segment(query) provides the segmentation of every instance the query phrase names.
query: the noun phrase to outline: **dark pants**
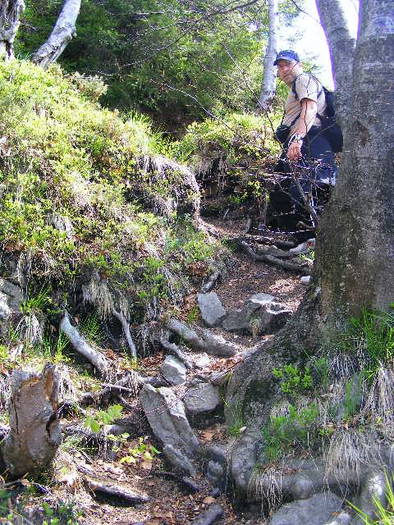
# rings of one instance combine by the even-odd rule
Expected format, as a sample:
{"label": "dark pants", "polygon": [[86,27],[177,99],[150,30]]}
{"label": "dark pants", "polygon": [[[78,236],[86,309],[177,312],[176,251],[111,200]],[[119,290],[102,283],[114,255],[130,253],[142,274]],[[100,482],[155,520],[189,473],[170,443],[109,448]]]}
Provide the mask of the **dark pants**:
{"label": "dark pants", "polygon": [[[275,168],[275,172],[280,174],[281,181],[270,194],[270,215],[277,220],[270,221],[279,228],[297,232],[297,225],[300,221],[312,226],[311,215],[305,202],[305,198],[318,215],[329,197],[330,190],[335,183],[337,171],[335,163],[335,156],[328,141],[321,132],[320,128],[312,127],[305,138],[301,149],[302,157],[299,161],[290,163],[287,158],[287,152],[288,142],[284,144],[282,154]],[[310,237],[310,233],[296,235],[300,239]]]}

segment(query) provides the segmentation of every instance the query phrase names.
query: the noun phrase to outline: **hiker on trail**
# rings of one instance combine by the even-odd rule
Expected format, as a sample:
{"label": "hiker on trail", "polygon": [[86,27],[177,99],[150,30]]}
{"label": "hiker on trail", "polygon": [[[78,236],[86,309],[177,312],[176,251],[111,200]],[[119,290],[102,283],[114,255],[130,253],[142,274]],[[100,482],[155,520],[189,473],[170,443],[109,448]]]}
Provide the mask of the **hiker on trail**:
{"label": "hiker on trail", "polygon": [[279,185],[270,195],[270,204],[274,212],[279,209],[281,217],[277,222],[278,227],[284,226],[296,232],[295,236],[301,241],[312,236],[310,231],[305,231],[305,223],[313,229],[322,204],[326,202],[330,189],[335,183],[337,171],[334,152],[341,150],[341,134],[338,126],[328,113],[334,114],[332,99],[327,98],[333,95],[325,89],[316,77],[309,73],[304,73],[297,53],[291,50],[279,51],[274,63],[277,67],[279,78],[289,86],[290,90],[286,102],[282,123],[276,131],[276,137],[283,145],[283,150],[275,171],[282,175]]}

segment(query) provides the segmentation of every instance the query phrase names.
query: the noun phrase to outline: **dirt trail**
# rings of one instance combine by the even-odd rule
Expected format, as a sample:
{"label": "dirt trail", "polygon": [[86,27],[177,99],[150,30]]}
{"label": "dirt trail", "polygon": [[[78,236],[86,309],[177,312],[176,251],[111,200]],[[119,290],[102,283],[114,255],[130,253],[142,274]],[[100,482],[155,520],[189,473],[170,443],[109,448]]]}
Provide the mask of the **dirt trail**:
{"label": "dirt trail", "polygon": [[[206,507],[215,502],[219,503],[224,509],[225,517],[215,522],[220,525],[244,524],[255,525],[265,524],[265,519],[235,512],[229,498],[224,495],[217,496],[201,474],[196,481],[201,489],[193,494],[178,481],[162,473],[167,469],[160,454],[155,456],[153,461],[138,456],[134,464],[120,463],[118,459],[126,454],[123,444],[113,458],[95,459],[81,451],[71,451],[75,460],[83,461],[94,474],[104,479],[123,483],[130,488],[139,490],[149,496],[150,502],[134,507],[123,507],[111,505],[106,502],[99,502],[80,486],[56,489],[45,499],[49,502],[62,500],[67,501],[70,494],[83,514],[78,523],[93,525],[105,524],[142,525],[184,525],[192,522]],[[226,309],[233,308],[240,308],[246,299],[255,293],[268,293],[273,295],[282,303],[294,311],[299,303],[305,288],[300,282],[299,276],[260,262],[255,262],[246,254],[237,251],[227,274],[214,288]],[[243,352],[270,336],[257,337],[236,335],[216,329],[229,340],[236,342],[243,350],[230,359],[209,356],[206,366],[197,372],[206,375],[213,371],[225,371],[235,366],[243,357]],[[155,442],[138,400],[128,400],[130,410],[124,412],[124,416],[134,422],[137,434],[144,437],[144,443],[149,447],[152,443],[160,449],[160,444]],[[211,417],[210,425],[195,432],[204,444],[225,442],[229,439],[222,416]],[[237,237],[242,233],[243,223],[231,222],[210,221],[210,225],[222,238]],[[141,370],[148,375],[156,375],[165,355],[161,352],[140,361]],[[138,439],[134,439],[128,449],[138,446]]]}

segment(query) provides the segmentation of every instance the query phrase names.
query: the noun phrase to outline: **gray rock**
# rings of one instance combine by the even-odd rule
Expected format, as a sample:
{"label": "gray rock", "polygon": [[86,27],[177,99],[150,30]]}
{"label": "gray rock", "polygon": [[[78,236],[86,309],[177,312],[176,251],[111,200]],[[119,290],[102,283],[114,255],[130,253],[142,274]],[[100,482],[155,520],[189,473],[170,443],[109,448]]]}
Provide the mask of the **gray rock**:
{"label": "gray rock", "polygon": [[200,445],[198,439],[192,430],[186,417],[183,403],[175,395],[173,391],[168,388],[164,387],[156,389],[150,385],[146,384],[141,391],[140,397],[141,403],[153,432],[157,438],[161,440],[164,445],[172,445],[175,449],[179,449],[189,458],[194,456]]}
{"label": "gray rock", "polygon": [[[379,501],[384,507],[386,504],[386,477],[383,471],[375,471],[368,474],[362,485],[361,493],[359,498],[355,504],[359,509],[373,521],[376,517],[376,508],[375,501]],[[352,519],[351,524],[354,525],[364,525],[365,520],[357,516]]]}
{"label": "gray rock", "polygon": [[250,298],[241,310],[233,310],[229,312],[222,325],[225,330],[251,334],[256,335],[275,332],[281,328],[291,316],[292,312],[284,306],[279,303],[273,301],[274,297],[267,294],[256,294]]}
{"label": "gray rock", "polygon": [[0,320],[6,319],[14,313],[20,313],[20,307],[23,300],[23,296],[22,291],[19,287],[4,279],[0,278]]}
{"label": "gray rock", "polygon": [[343,501],[333,493],[328,492],[316,494],[310,498],[296,501],[282,506],[279,510],[274,513],[269,522],[269,525],[323,525],[332,518],[332,514],[339,511],[342,507]]}
{"label": "gray rock", "polygon": [[198,303],[202,318],[205,324],[209,327],[213,327],[219,325],[222,320],[226,315],[226,311],[223,306],[218,296],[214,291],[209,293],[199,293],[197,297]]}
{"label": "gray rock", "polygon": [[261,436],[254,433],[247,433],[241,437],[232,450],[231,461],[231,474],[238,490],[242,493],[246,494],[247,492],[249,481],[257,460],[259,443]]}
{"label": "gray rock", "polygon": [[172,385],[178,385],[184,383],[186,379],[186,369],[185,365],[173,356],[167,356],[161,366],[160,371],[162,375],[167,382]]}
{"label": "gray rock", "polygon": [[209,383],[199,383],[186,391],[183,401],[187,412],[194,415],[207,412],[211,412],[217,408],[220,403],[219,392],[217,387],[215,387]]}
{"label": "gray rock", "polygon": [[196,476],[196,470],[194,466],[191,462],[179,449],[175,449],[172,445],[169,444],[163,447],[163,453],[166,458],[171,464],[175,469],[192,477]]}
{"label": "gray rock", "polygon": [[259,293],[251,296],[247,301],[248,302],[254,303],[259,305],[259,307],[272,302],[276,299],[272,295],[263,293]]}
{"label": "gray rock", "polygon": [[324,524],[327,525],[349,525],[351,520],[351,516],[348,512],[342,511],[329,521]]}
{"label": "gray rock", "polygon": [[219,463],[212,460],[208,462],[206,473],[207,478],[213,486],[222,488],[225,478],[225,474],[224,467]]}

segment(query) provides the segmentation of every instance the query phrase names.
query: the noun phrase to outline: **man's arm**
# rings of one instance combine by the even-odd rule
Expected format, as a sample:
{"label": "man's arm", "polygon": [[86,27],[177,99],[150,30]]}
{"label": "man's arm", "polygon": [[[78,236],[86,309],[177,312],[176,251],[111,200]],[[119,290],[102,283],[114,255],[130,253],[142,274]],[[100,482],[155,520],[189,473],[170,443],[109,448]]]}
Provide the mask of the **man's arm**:
{"label": "man's arm", "polygon": [[312,126],[315,120],[317,112],[317,106],[316,102],[310,99],[305,98],[301,100],[301,113],[292,130],[291,136],[296,136],[296,139],[301,138],[301,140],[290,140],[290,144],[288,148],[287,157],[292,161],[298,160],[301,156],[302,139],[307,133]]}

